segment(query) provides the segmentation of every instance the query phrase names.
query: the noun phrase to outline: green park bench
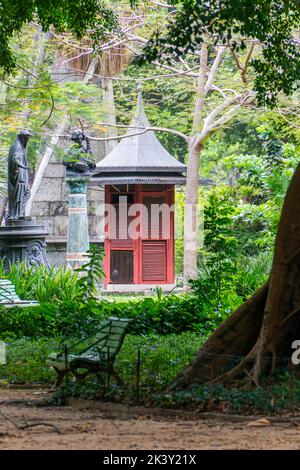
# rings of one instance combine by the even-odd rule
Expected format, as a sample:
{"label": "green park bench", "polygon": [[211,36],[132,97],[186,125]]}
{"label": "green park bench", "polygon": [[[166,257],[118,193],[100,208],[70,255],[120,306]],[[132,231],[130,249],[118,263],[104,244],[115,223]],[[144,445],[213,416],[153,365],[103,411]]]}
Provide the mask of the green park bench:
{"label": "green park bench", "polygon": [[50,354],[47,359],[47,365],[55,370],[57,374],[55,383],[55,387],[59,386],[68,372],[71,372],[78,381],[90,374],[105,373],[115,378],[117,384],[122,385],[123,382],[117,373],[114,368],[114,363],[123,343],[126,334],[126,330],[131,320],[110,317],[99,322],[99,327],[95,333],[79,341],[69,345],[62,344],[60,352]]}
{"label": "green park bench", "polygon": [[30,307],[40,305],[35,301],[31,301],[21,300],[16,293],[15,287],[11,281],[7,279],[0,279],[0,306],[3,306],[7,308],[12,307]]}

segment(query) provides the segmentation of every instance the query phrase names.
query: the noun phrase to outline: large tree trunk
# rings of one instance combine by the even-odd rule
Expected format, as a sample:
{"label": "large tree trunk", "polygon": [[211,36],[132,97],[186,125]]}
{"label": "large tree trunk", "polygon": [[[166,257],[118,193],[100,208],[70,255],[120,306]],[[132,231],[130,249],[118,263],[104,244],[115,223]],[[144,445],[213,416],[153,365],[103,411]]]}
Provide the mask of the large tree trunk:
{"label": "large tree trunk", "polygon": [[279,359],[291,355],[291,345],[294,339],[300,339],[300,209],[300,165],[298,165],[287,192],[280,220],[276,241],[273,263],[269,282],[259,290],[230,316],[209,338],[188,367],[177,377],[172,386],[183,388],[195,383],[201,383],[211,380],[226,382],[242,378],[247,378],[257,385],[263,376],[274,371]]}

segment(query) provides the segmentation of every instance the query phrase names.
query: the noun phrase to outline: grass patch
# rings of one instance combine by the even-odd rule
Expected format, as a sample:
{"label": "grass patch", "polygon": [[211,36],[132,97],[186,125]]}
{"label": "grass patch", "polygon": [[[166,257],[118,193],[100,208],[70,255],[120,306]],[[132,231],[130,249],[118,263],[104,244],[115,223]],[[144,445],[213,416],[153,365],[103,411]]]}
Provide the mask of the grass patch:
{"label": "grass patch", "polygon": [[22,339],[6,343],[7,357],[7,365],[0,365],[0,380],[3,382],[13,384],[48,384],[53,383],[55,375],[54,371],[48,368],[45,363],[48,354],[57,347],[60,339],[50,339],[40,339],[36,340]]}
{"label": "grass patch", "polygon": [[[66,399],[71,396],[89,399],[103,399],[111,401],[136,403],[138,397],[140,403],[169,408],[197,409],[199,411],[219,411],[224,413],[241,414],[273,414],[285,411],[294,411],[300,407],[300,380],[284,370],[270,381],[265,383],[262,388],[256,388],[247,390],[238,388],[226,388],[221,385],[210,386],[206,385],[194,386],[187,390],[165,393],[165,388],[190,361],[195,355],[202,344],[205,338],[195,333],[182,333],[184,334],[161,336],[157,335],[145,336],[128,335],[125,340],[116,362],[116,366],[125,384],[124,388],[119,387],[111,380],[108,388],[106,375],[100,376],[91,376],[83,382],[76,382],[70,378],[67,384],[59,388],[54,395],[54,404],[64,404]],[[49,353],[56,350],[61,338],[45,338],[33,340],[26,338],[7,342],[7,365],[0,367],[0,380],[5,383],[18,384],[53,384],[55,376],[55,372],[46,366],[46,359]],[[138,350],[141,360],[139,387],[139,396],[137,396],[137,364]]]}
{"label": "grass patch", "polygon": [[[136,371],[137,353],[140,349],[141,361],[141,387],[159,389],[173,379],[179,371],[190,361],[203,342],[197,333],[184,333],[179,335],[160,336],[156,335],[150,336],[141,336],[127,335],[116,362],[116,367],[128,388],[134,388],[136,383]],[[55,376],[55,372],[46,366],[46,360],[49,353],[56,350],[62,338],[43,338],[34,340],[28,339],[13,340],[7,343],[7,364],[0,367],[0,380],[10,383],[27,384],[33,384],[38,383],[42,384],[53,383]]]}

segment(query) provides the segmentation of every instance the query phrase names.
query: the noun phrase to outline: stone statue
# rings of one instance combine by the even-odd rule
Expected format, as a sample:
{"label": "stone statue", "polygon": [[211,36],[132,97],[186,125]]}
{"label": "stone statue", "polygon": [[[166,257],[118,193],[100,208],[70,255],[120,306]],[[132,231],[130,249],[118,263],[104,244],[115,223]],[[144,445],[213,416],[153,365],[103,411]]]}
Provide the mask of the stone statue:
{"label": "stone statue", "polygon": [[28,164],[26,156],[26,148],[29,138],[33,135],[27,130],[21,130],[18,134],[16,139],[10,148],[8,159],[8,220],[15,220],[25,218],[25,210],[26,204],[30,196],[30,190],[28,168]]}
{"label": "stone statue", "polygon": [[67,155],[68,159],[63,162],[67,169],[77,173],[84,173],[89,172],[94,169],[96,165],[92,156],[93,155],[90,147],[90,143],[88,138],[83,131],[79,130],[75,130],[71,135],[71,139],[75,144],[67,151]]}

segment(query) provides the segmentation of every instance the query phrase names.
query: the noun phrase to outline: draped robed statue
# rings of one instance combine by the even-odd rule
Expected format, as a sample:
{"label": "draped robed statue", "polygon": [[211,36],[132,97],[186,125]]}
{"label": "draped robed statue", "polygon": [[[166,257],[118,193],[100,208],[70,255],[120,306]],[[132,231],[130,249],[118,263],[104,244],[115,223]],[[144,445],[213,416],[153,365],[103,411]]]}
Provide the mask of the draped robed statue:
{"label": "draped robed statue", "polygon": [[30,190],[28,168],[28,164],[26,156],[26,148],[28,141],[32,135],[28,130],[21,130],[18,134],[16,139],[10,147],[8,158],[8,220],[15,220],[25,218],[25,212],[26,204],[30,196]]}

